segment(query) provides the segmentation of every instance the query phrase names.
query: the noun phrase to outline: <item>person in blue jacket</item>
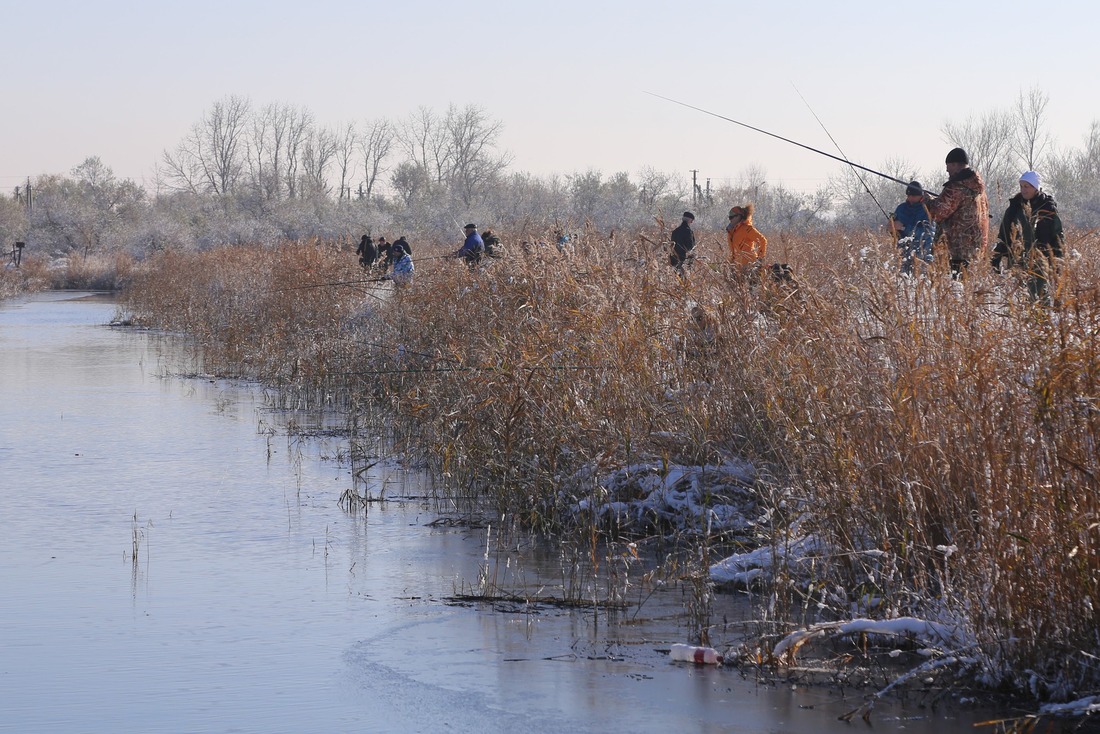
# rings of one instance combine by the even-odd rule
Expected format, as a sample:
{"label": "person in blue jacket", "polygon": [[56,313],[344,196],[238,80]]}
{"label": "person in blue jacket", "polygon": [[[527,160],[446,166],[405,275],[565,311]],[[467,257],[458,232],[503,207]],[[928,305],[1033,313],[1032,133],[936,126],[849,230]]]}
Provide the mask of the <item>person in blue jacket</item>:
{"label": "person in blue jacket", "polygon": [[478,232],[476,224],[470,223],[463,228],[466,237],[462,246],[453,256],[464,258],[467,264],[472,268],[476,266],[480,261],[485,249],[484,242]]}
{"label": "person in blue jacket", "polygon": [[911,181],[906,188],[906,199],[896,207],[892,220],[901,256],[901,273],[912,274],[914,259],[919,259],[930,264],[933,259],[933,243],[935,227],[923,202],[924,189],[918,181]]}

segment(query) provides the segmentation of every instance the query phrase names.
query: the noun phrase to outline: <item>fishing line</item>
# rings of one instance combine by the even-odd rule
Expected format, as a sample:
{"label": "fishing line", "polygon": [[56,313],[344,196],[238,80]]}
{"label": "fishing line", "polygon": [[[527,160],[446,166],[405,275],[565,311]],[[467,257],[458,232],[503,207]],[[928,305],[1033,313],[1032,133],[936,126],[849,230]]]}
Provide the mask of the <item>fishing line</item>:
{"label": "fishing line", "polygon": [[[762,129],[696,106],[651,92],[645,91],[645,93],[658,98],[726,121],[769,136],[805,149],[897,183],[907,186],[909,182],[900,179],[818,149]],[[937,197],[939,195],[929,191],[924,192]]]}
{"label": "fishing line", "polygon": [[[795,85],[791,82],[793,88],[831,141],[848,164],[852,167],[852,163],[816,113],[802,94]],[[853,166],[852,171],[862,185],[865,190],[886,218],[890,220],[890,216],[872,192],[865,180],[858,170]]]}
{"label": "fishing line", "polygon": [[437,373],[460,372],[499,372],[506,373],[519,370],[536,371],[578,371],[606,369],[606,365],[557,365],[535,366],[522,365],[511,367],[489,366],[465,366],[391,369],[387,370],[370,370],[347,372],[327,372],[326,375],[335,376],[368,376],[394,374]]}

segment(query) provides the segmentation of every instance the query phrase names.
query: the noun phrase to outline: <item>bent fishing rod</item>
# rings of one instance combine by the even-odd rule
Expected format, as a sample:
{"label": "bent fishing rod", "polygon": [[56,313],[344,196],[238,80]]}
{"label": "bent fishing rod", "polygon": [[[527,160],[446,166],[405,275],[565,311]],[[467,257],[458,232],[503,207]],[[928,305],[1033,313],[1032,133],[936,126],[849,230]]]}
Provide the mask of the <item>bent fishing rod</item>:
{"label": "bent fishing rod", "polygon": [[[645,93],[672,103],[686,107],[769,136],[805,149],[867,172],[900,184],[906,186],[910,183],[897,178],[799,142],[699,107],[655,93],[646,91]],[[926,191],[929,195],[938,196],[934,192]]]}

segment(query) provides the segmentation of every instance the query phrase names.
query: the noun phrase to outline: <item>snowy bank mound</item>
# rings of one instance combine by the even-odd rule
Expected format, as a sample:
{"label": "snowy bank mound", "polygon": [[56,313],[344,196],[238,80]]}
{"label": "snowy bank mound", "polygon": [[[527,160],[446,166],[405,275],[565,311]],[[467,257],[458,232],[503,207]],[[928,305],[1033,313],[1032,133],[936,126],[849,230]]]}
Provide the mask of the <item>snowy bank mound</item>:
{"label": "snowy bank mound", "polygon": [[870,634],[913,639],[925,645],[939,646],[951,649],[965,644],[957,628],[947,624],[910,617],[902,617],[888,620],[855,619],[847,621],[822,623],[814,625],[807,629],[794,632],[783,639],[773,649],[772,654],[775,659],[791,656],[804,644],[810,640],[828,635],[841,636],[860,634]]}
{"label": "snowy bank mound", "polygon": [[716,583],[748,588],[759,581],[765,581],[774,577],[779,569],[785,567],[787,572],[797,577],[808,575],[812,562],[825,550],[815,536],[807,536],[793,539],[781,544],[764,546],[749,552],[735,554],[712,565],[709,571],[711,580]]}
{"label": "snowy bank mound", "polygon": [[763,515],[755,488],[756,472],[749,464],[731,460],[720,465],[686,466],[655,461],[623,467],[598,479],[594,469],[586,468],[573,477],[574,494],[570,499],[570,510],[576,515],[594,513],[601,522],[614,523],[627,530],[642,532],[657,529],[695,530],[716,533],[743,533],[754,527]]}

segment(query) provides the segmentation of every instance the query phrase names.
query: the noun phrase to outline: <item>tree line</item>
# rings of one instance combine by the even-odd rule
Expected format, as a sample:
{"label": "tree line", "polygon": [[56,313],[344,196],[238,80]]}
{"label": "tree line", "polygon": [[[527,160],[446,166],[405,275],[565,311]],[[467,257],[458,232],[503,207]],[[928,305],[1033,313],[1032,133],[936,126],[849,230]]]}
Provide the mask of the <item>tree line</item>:
{"label": "tree line", "polygon": [[[381,118],[330,126],[319,123],[308,109],[288,104],[254,105],[244,97],[230,96],[212,103],[177,144],[163,151],[149,188],[116,176],[107,163],[92,155],[65,175],[42,175],[0,198],[0,243],[6,250],[16,239],[52,256],[124,252],[136,256],[163,248],[203,249],[227,243],[272,243],[286,239],[358,237],[362,233],[405,234],[416,238],[455,239],[462,221],[473,219],[507,232],[543,232],[589,226],[607,232],[675,222],[687,207],[720,225],[730,202],[754,201],[758,226],[766,230],[801,234],[837,229],[857,230],[882,227],[902,194],[895,183],[843,168],[818,190],[805,194],[770,182],[766,170],[754,165],[718,187],[697,188],[682,175],[644,167],[633,173],[590,170],[546,176],[511,170],[512,155],[498,145],[504,124],[479,105],[451,106],[441,112],[423,106],[400,120]],[[1100,226],[1100,123],[1094,120],[1080,147],[1060,147],[1046,131],[1049,97],[1038,88],[1021,91],[1013,106],[943,124],[945,147],[963,146],[988,183],[994,213],[1013,192],[1022,170],[1041,170],[1045,188],[1056,195],[1068,225],[1087,229]],[[941,167],[922,170],[900,157],[881,164],[878,169],[903,180],[943,181]]]}

